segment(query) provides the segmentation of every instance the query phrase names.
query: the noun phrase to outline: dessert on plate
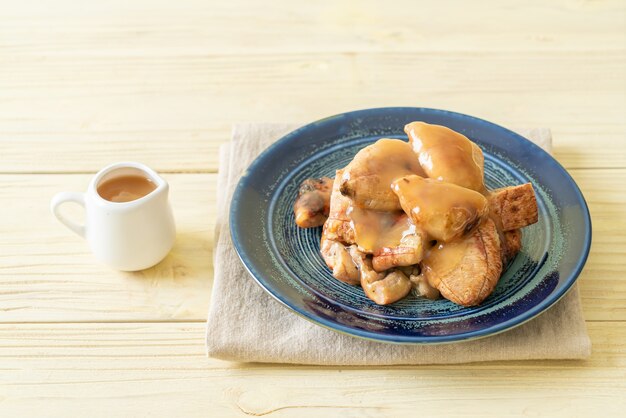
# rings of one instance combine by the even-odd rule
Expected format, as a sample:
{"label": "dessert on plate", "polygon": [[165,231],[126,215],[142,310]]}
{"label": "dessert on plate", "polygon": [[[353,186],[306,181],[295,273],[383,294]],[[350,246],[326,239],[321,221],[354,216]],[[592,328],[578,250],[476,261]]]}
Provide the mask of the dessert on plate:
{"label": "dessert on plate", "polygon": [[383,138],[359,151],[347,166],[336,171],[335,178],[306,179],[301,185],[294,207],[296,225],[305,228],[323,226],[320,244],[321,255],[335,278],[351,285],[360,285],[368,298],[380,305],[392,304],[412,293],[430,299],[442,297],[463,306],[477,306],[492,293],[507,264],[514,258],[521,248],[521,228],[537,222],[538,214],[534,190],[530,183],[488,191],[484,183],[484,157],[481,149],[465,136],[446,127],[413,121],[404,127],[410,141]]}

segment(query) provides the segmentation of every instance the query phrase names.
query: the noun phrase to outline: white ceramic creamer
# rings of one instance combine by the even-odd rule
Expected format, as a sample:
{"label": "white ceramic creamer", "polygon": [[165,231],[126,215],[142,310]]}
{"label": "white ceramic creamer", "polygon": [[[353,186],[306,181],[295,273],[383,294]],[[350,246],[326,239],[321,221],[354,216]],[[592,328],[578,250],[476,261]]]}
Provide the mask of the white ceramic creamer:
{"label": "white ceramic creamer", "polygon": [[[142,164],[134,162],[121,162],[107,166],[95,175],[85,193],[61,192],[54,196],[51,202],[51,210],[60,222],[79,235],[86,239],[94,255],[102,262],[116,269],[126,271],[135,271],[148,268],[160,262],[172,248],[175,238],[175,223],[168,199],[169,185],[155,171]],[[121,176],[143,176],[154,183],[155,189],[144,196],[128,202],[115,202],[107,200],[98,193],[98,187],[105,182]],[[59,210],[61,205],[67,202],[74,202],[84,206],[86,213],[85,224],[81,225],[65,217]]]}

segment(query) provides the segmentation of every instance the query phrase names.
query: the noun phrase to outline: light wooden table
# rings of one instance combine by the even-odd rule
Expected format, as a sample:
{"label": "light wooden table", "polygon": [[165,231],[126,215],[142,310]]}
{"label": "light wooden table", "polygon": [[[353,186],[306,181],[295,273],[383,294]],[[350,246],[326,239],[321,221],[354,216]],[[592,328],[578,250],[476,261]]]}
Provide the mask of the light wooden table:
{"label": "light wooden table", "polygon": [[[60,0],[53,2],[3,1],[0,10],[0,416],[270,416],[274,417],[413,416],[614,416],[625,413],[626,377],[626,7],[623,1],[480,1],[476,2],[268,1],[152,0],[88,2]],[[482,117],[509,127],[552,127],[556,156],[581,186],[592,212],[594,233],[592,253],[580,280],[584,308],[594,352],[589,361],[532,361],[420,367],[315,367],[233,364],[204,357],[204,322],[210,297],[218,145],[229,140],[231,123],[243,121],[305,122],[348,110],[393,105],[421,106],[450,109]],[[84,190],[92,174],[111,161],[139,160],[162,172],[169,183],[179,234],[174,251],[161,265],[140,273],[119,273],[95,263],[84,242],[58,223],[47,210],[51,195],[60,190]]]}

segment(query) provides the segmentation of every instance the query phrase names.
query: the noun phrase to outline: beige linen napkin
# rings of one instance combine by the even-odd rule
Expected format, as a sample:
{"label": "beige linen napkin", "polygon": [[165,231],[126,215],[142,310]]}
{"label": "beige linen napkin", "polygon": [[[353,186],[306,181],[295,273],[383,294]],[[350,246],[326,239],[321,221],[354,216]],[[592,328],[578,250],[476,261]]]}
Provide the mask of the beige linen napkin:
{"label": "beige linen napkin", "polygon": [[[273,299],[258,286],[245,270],[232,245],[228,224],[228,210],[233,191],[242,174],[257,155],[270,144],[298,126],[281,124],[244,124],[235,126],[232,141],[221,148],[217,203],[218,214],[214,258],[215,274],[207,325],[207,352],[209,356],[230,361],[339,365],[441,364],[483,361],[531,359],[580,359],[590,356],[591,346],[582,314],[578,290],[576,285],[557,304],[537,318],[506,332],[486,338],[465,342],[436,345],[402,345],[373,342],[342,334],[320,327],[296,315]],[[519,130],[521,134],[551,152],[551,135],[548,129]]]}

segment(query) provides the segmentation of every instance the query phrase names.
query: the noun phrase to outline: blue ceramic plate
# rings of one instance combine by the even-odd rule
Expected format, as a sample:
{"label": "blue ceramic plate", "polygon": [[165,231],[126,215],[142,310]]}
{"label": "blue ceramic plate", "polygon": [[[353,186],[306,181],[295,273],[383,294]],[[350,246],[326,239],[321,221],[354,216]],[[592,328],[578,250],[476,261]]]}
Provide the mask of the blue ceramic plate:
{"label": "blue ceramic plate", "polygon": [[[436,343],[458,341],[487,336],[517,326],[546,310],[563,296],[575,281],[586,261],[591,241],[591,224],[587,205],[578,187],[566,171],[547,153],[518,134],[492,123],[462,114],[426,108],[378,108],[345,113],[314,122],[290,133],[264,151],[251,165],[238,184],[231,204],[230,227],[235,248],[248,271],[263,289],[294,312],[322,326],[359,337],[394,343]],[[505,271],[492,295],[477,307],[462,307],[444,299],[433,301],[410,296],[392,305],[380,306],[369,300],[360,288],[345,284],[333,278],[319,254],[321,228],[301,229],[295,225],[292,207],[300,182],[309,177],[334,176],[335,170],[344,167],[360,149],[382,137],[406,139],[403,127],[411,121],[422,121],[446,126],[464,134],[479,145],[485,153],[485,174],[487,187],[494,188],[531,182],[535,188],[539,210],[539,222],[523,230],[522,250]]]}

